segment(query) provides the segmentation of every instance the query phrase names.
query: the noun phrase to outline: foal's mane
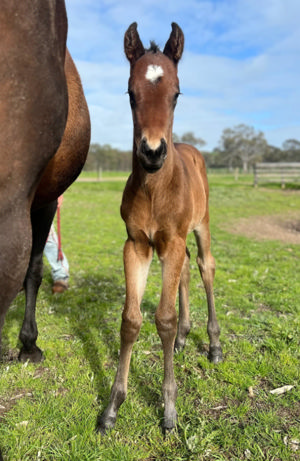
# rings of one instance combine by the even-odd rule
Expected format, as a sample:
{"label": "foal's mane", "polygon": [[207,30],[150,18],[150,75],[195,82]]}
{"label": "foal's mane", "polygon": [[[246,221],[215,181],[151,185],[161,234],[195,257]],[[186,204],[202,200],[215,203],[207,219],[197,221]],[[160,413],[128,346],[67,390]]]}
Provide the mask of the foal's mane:
{"label": "foal's mane", "polygon": [[160,52],[160,48],[159,47],[155,42],[156,41],[150,41],[150,48],[146,50],[147,52],[155,54],[159,52]]}

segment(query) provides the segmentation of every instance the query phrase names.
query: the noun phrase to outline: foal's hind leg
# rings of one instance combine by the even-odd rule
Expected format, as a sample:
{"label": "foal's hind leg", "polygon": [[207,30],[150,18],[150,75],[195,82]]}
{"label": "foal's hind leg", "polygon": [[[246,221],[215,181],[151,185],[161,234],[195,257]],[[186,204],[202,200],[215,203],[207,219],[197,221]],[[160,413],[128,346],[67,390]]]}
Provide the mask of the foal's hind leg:
{"label": "foal's hind leg", "polygon": [[175,351],[181,351],[185,348],[186,338],[190,330],[189,307],[189,291],[190,271],[189,267],[190,259],[190,255],[188,250],[186,247],[186,252],[185,259],[182,270],[181,275],[179,287],[179,315],[177,336],[175,342]]}
{"label": "foal's hind leg", "polygon": [[36,342],[38,334],[37,326],[35,316],[37,295],[42,280],[43,264],[43,252],[56,209],[57,203],[55,200],[45,207],[33,212],[31,217],[32,223],[32,250],[29,265],[25,279],[24,284],[26,299],[25,316],[19,337],[23,345],[19,355],[19,360],[24,361],[29,360],[33,362],[40,362],[43,358],[42,351],[36,346]]}
{"label": "foal's hind leg", "polygon": [[208,319],[207,330],[210,340],[209,353],[208,357],[211,362],[216,363],[222,361],[222,351],[219,339],[220,333],[220,329],[217,320],[215,308],[213,289],[213,283],[215,272],[215,262],[210,250],[210,235],[208,222],[203,222],[199,227],[194,230],[194,236],[195,234],[198,250],[198,254],[197,261],[202,279],[203,281],[206,293],[208,308]]}
{"label": "foal's hind leg", "polygon": [[142,239],[138,242],[128,239],[124,247],[124,264],[126,284],[126,297],[122,317],[121,332],[121,343],[119,363],[114,383],[111,390],[110,400],[108,406],[98,420],[98,429],[101,433],[105,433],[107,429],[113,428],[115,424],[119,408],[126,398],[127,392],[127,383],[131,356],[133,345],[137,338],[142,324],[142,316],[140,310],[140,306],[146,283],[147,276],[153,253],[152,249],[149,245],[148,241]]}

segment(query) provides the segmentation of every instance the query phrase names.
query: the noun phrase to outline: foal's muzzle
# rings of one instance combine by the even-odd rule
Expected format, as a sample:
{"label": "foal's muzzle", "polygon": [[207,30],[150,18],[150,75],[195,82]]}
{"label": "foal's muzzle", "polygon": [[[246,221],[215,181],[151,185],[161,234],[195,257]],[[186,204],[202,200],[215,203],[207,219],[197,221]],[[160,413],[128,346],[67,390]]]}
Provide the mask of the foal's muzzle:
{"label": "foal's muzzle", "polygon": [[143,138],[140,143],[138,151],[138,156],[141,164],[145,170],[149,173],[154,173],[162,167],[165,160],[167,156],[167,145],[166,141],[162,138],[159,146],[155,150],[151,149],[148,143],[146,138]]}

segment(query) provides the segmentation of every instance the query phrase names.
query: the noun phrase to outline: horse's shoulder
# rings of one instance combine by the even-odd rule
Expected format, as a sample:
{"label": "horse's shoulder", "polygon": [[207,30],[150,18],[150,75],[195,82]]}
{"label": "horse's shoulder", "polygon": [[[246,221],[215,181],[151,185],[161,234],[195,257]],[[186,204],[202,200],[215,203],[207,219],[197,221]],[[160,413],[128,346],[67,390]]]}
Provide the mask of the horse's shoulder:
{"label": "horse's shoulder", "polygon": [[191,162],[196,166],[200,167],[201,168],[205,167],[205,163],[204,158],[200,152],[197,148],[189,144],[181,143],[177,143],[176,142],[175,147],[179,155],[184,162],[188,164]]}

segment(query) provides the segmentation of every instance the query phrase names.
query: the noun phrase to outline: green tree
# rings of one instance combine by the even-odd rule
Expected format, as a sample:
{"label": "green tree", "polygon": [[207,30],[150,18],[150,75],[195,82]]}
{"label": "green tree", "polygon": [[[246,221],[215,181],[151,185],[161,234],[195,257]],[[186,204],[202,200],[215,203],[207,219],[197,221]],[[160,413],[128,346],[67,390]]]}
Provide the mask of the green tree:
{"label": "green tree", "polygon": [[282,148],[284,153],[285,161],[290,162],[300,162],[300,141],[299,141],[295,139],[288,139],[283,143]]}
{"label": "green tree", "polygon": [[124,151],[114,148],[107,144],[105,145],[100,145],[96,143],[90,145],[90,147],[87,159],[85,166],[85,170],[96,170],[99,176],[101,170],[120,171],[129,171],[131,167],[131,152],[127,151]]}
{"label": "green tree", "polygon": [[263,161],[266,162],[280,162],[285,160],[283,151],[279,148],[274,146],[268,145],[263,157]]}
{"label": "green tree", "polygon": [[176,143],[185,143],[190,144],[194,146],[199,148],[203,147],[206,143],[202,138],[199,138],[195,136],[193,132],[186,132],[181,136],[179,136],[175,133],[173,133],[173,141]]}
{"label": "green tree", "polygon": [[223,157],[230,167],[239,165],[242,166],[244,172],[248,171],[250,165],[257,161],[262,159],[267,149],[267,144],[264,135],[260,130],[256,132],[254,128],[243,124],[241,124],[231,129],[231,128],[224,129],[221,138],[220,144]]}

